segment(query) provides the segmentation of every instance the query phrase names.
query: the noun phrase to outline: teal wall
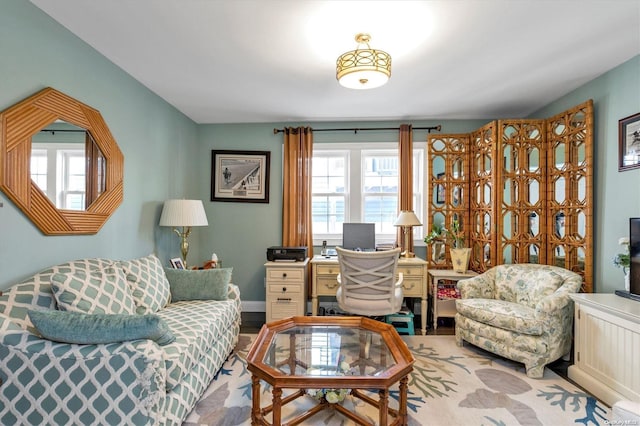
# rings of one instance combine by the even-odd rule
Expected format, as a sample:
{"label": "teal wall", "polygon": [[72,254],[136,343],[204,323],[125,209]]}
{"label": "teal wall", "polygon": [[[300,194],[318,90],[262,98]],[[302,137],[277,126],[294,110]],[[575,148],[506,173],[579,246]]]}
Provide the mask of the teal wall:
{"label": "teal wall", "polygon": [[[223,260],[223,266],[234,266],[234,281],[240,286],[244,301],[264,301],[263,275],[266,247],[281,243],[282,193],[282,134],[273,135],[273,127],[282,128],[284,123],[254,124],[197,125],[27,1],[3,1],[0,20],[0,111],[45,87],[53,87],[100,110],[125,156],[124,202],[97,235],[49,237],[43,235],[4,194],[0,196],[0,289],[45,267],[75,258],[90,257],[132,258],[155,252],[164,260],[179,255],[177,237],[168,229],[157,227],[163,200],[170,198],[201,198],[204,202],[210,226],[194,229],[189,259],[192,264],[204,262],[214,251]],[[637,184],[640,170],[617,173],[617,120],[640,111],[640,58],[637,57],[531,115],[535,117],[547,117],[591,98],[595,100],[595,226],[596,290],[606,292],[623,286],[622,272],[612,266],[611,259],[618,249],[617,239],[627,233],[627,217],[640,215],[640,188]],[[211,149],[267,150],[271,152],[270,204],[210,202]],[[397,140],[397,131],[348,133],[326,132],[314,134],[316,142],[388,142]],[[490,120],[412,121],[415,127],[442,124],[442,132],[455,133],[473,131]],[[397,126],[401,121],[387,122],[357,122],[287,123],[292,126],[309,125],[315,128]],[[426,140],[426,131],[416,131],[414,141]],[[417,248],[416,253],[424,257],[424,249]]]}
{"label": "teal wall", "polygon": [[[223,266],[234,266],[233,281],[241,287],[243,301],[265,301],[264,266],[267,247],[281,245],[282,223],[282,155],[283,133],[274,135],[273,128],[283,129],[284,123],[201,125],[199,129],[200,148],[198,166],[200,172],[200,196],[204,201],[210,225],[199,233],[201,253],[206,256],[214,252],[223,260]],[[210,202],[210,187],[211,153],[212,149],[245,149],[271,152],[270,194],[270,204],[215,202]],[[314,143],[337,142],[362,143],[397,142],[398,131],[388,131],[334,132],[314,132]],[[440,121],[412,121],[413,127],[427,127],[442,124],[442,133],[466,133],[485,124],[486,120],[444,120]],[[315,129],[379,127],[399,127],[400,121],[386,122],[333,122],[311,123],[286,123],[287,126],[310,126]],[[415,130],[414,141],[426,141],[427,130]],[[425,254],[424,247],[417,247],[415,251],[422,258]]]}
{"label": "teal wall", "polygon": [[590,99],[594,100],[594,205],[594,292],[609,292],[624,288],[624,276],[622,270],[613,266],[612,258],[623,248],[618,245],[618,238],[629,235],[629,217],[640,217],[640,169],[618,172],[618,120],[640,112],[640,56],[639,55],[534,113],[531,117],[549,117]]}
{"label": "teal wall", "polygon": [[0,18],[0,111],[5,109],[45,87],[52,87],[96,108],[100,111],[123,152],[125,160],[124,202],[97,234],[92,236],[44,236],[4,194],[0,192],[0,273],[0,289],[45,267],[68,260],[85,257],[130,258],[156,252],[164,258],[179,255],[177,237],[168,230],[156,227],[163,202],[167,198],[197,196],[196,185],[199,175],[190,163],[197,157],[197,125],[113,64],[30,3],[29,1],[2,1]]}

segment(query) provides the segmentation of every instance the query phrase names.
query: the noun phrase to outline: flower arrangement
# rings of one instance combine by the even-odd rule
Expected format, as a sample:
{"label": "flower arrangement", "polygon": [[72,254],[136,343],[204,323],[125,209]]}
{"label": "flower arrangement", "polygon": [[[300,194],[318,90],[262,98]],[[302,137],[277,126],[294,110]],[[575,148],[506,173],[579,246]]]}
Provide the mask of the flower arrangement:
{"label": "flower arrangement", "polygon": [[616,254],[613,260],[614,265],[619,268],[623,268],[623,273],[626,274],[628,269],[630,265],[630,245],[629,238],[625,237],[621,237],[618,241],[619,245],[624,246],[624,252]]}
{"label": "flower arrangement", "polygon": [[[308,389],[307,394],[319,401],[325,400],[327,402],[331,404],[342,402],[350,392],[350,389],[327,388],[325,389]],[[351,373],[351,365],[344,360],[344,356],[340,356],[340,358],[336,370],[336,375],[346,375]],[[316,369],[310,368],[307,372],[312,375]]]}
{"label": "flower arrangement", "polygon": [[423,239],[426,244],[430,244],[435,241],[442,241],[451,248],[464,248],[465,239],[462,233],[460,223],[458,219],[454,219],[452,225],[451,229],[444,228],[442,225],[437,224],[433,224],[431,232]]}

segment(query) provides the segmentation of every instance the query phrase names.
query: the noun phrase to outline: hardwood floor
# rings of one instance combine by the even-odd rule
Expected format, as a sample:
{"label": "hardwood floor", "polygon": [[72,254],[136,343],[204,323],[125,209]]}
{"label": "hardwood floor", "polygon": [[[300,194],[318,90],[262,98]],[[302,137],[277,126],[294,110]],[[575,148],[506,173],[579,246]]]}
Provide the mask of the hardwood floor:
{"label": "hardwood floor", "polygon": [[[255,312],[242,312],[242,323],[240,332],[249,334],[258,333],[264,323],[265,317],[265,313]],[[455,331],[455,323],[453,318],[440,318],[438,321],[438,327],[434,330],[431,325],[428,326],[427,335],[454,335]],[[563,378],[568,380],[567,371],[568,367],[574,362],[571,361],[564,361],[560,359],[548,365],[550,369]],[[420,316],[414,316],[414,324],[421,324]],[[420,331],[416,329],[416,334],[420,334]]]}
{"label": "hardwood floor", "polygon": [[[265,313],[254,312],[242,312],[242,318],[241,333],[258,333],[264,322]],[[427,334],[430,335],[453,335],[455,331],[454,328],[454,320],[451,318],[439,318],[438,328],[434,330],[429,324]],[[419,329],[421,322],[421,316],[414,316],[414,326],[416,326],[416,334],[419,334]]]}

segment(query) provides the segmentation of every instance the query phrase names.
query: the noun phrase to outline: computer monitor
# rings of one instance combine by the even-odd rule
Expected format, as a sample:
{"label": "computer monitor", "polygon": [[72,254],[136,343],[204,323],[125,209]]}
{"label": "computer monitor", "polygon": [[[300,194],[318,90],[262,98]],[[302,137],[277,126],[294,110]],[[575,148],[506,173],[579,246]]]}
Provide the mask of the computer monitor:
{"label": "computer monitor", "polygon": [[630,293],[640,297],[640,218],[630,218],[630,231],[629,235],[630,249]]}
{"label": "computer monitor", "polygon": [[350,250],[373,251],[375,250],[375,223],[343,223],[343,238],[342,247]]}
{"label": "computer monitor", "polygon": [[615,290],[615,294],[627,298],[640,301],[640,218],[630,218],[629,225],[629,244],[630,266],[629,276],[630,286],[629,290]]}

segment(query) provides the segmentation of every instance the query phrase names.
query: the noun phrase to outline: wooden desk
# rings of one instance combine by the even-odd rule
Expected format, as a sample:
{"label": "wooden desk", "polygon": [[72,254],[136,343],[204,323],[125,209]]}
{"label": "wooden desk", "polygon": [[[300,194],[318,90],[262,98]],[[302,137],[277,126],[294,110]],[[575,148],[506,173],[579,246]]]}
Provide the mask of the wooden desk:
{"label": "wooden desk", "polygon": [[[420,258],[417,257],[413,258],[400,258],[398,264],[398,272],[403,272],[403,287],[404,297],[415,298],[421,298],[421,331],[424,336],[426,334],[427,312],[427,302],[428,293],[427,284],[427,262]],[[316,316],[318,313],[318,296],[330,296],[335,297],[338,286],[336,278],[340,271],[337,257],[314,256],[311,261],[312,271],[312,315]]]}
{"label": "wooden desk", "polygon": [[476,272],[468,270],[466,273],[460,273],[452,270],[434,269],[428,270],[429,282],[429,288],[432,298],[433,325],[434,331],[437,327],[438,317],[455,317],[456,312],[455,299],[453,298],[438,300],[438,293],[437,288],[439,281],[443,280],[452,281],[456,283],[460,280],[472,277],[478,275]]}

